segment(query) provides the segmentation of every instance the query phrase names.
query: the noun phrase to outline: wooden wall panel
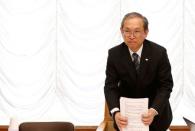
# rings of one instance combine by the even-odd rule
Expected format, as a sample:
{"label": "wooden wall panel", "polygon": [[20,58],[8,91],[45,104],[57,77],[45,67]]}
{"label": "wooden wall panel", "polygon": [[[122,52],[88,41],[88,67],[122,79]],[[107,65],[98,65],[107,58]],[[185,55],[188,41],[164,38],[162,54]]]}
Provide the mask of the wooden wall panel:
{"label": "wooden wall panel", "polygon": [[[75,129],[75,131],[96,131],[97,126],[76,126]],[[172,131],[190,131],[188,127],[186,126],[171,126],[170,129]],[[8,126],[6,125],[1,125],[0,127],[0,131],[8,131]]]}
{"label": "wooden wall panel", "polygon": [[170,129],[172,131],[190,131],[188,127],[186,126],[171,126]]}
{"label": "wooden wall panel", "polygon": [[8,126],[6,125],[1,125],[0,127],[0,131],[8,131]]}

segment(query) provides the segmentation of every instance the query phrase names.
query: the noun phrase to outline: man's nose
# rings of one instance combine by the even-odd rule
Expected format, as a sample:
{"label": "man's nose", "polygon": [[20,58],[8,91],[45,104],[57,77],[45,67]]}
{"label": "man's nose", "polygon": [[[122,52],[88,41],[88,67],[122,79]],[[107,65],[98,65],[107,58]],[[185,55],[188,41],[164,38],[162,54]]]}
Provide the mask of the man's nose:
{"label": "man's nose", "polygon": [[129,34],[129,37],[130,39],[134,39],[135,37],[134,33],[133,32]]}

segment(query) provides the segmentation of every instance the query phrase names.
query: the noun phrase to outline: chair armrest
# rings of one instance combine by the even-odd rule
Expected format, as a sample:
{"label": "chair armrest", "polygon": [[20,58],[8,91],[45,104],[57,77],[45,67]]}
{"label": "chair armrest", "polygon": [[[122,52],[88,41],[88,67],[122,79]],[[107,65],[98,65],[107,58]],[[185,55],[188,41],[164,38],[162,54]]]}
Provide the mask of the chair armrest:
{"label": "chair armrest", "polygon": [[101,122],[99,126],[97,127],[96,131],[105,131],[106,129],[107,124],[106,121],[102,121],[104,122]]}

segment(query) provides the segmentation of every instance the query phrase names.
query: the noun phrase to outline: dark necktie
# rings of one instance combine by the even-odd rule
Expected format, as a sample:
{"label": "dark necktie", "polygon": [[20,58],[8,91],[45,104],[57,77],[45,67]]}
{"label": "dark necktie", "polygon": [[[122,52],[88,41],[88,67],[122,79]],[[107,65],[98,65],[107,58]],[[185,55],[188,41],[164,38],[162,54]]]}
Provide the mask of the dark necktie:
{"label": "dark necktie", "polygon": [[137,73],[139,72],[139,65],[138,54],[137,53],[133,53],[132,55],[133,59],[133,62],[135,66]]}

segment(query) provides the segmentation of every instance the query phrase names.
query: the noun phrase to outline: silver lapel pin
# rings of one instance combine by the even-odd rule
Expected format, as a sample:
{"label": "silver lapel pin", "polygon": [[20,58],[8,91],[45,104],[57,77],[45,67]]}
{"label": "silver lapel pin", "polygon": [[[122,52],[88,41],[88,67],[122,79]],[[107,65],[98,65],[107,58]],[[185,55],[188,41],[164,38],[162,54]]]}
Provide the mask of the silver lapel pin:
{"label": "silver lapel pin", "polygon": [[146,58],[145,57],[145,61],[148,61],[150,59]]}

